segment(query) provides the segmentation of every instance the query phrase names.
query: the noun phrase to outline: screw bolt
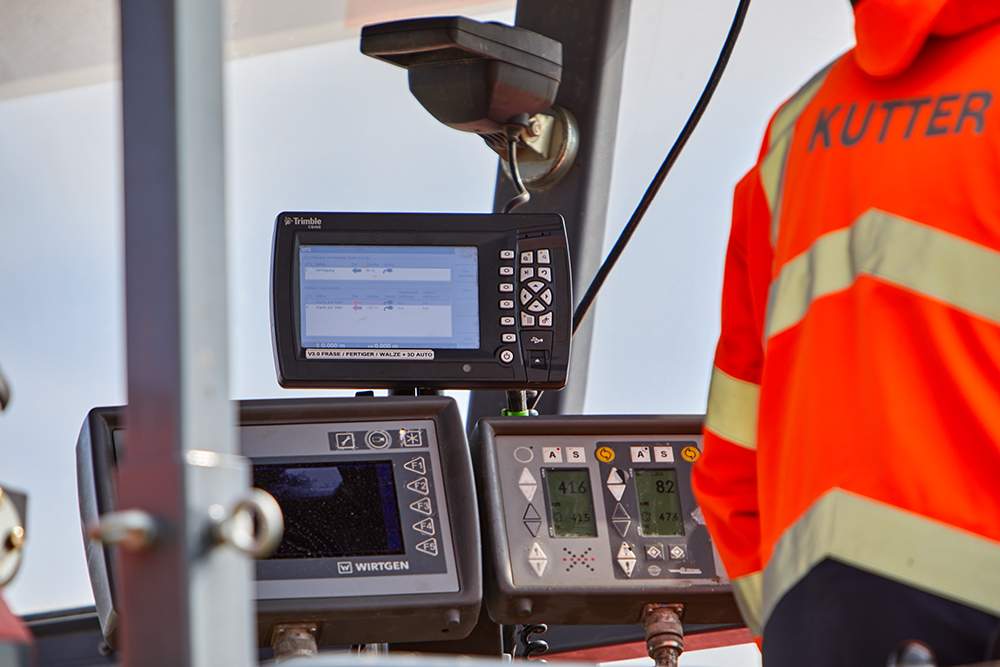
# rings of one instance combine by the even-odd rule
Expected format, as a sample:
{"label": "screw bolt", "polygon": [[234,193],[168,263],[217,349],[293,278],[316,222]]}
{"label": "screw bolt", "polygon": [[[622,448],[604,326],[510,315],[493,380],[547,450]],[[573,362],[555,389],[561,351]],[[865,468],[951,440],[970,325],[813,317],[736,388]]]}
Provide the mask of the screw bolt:
{"label": "screw bolt", "polygon": [[5,548],[9,551],[13,551],[19,549],[24,544],[25,538],[25,532],[23,526],[15,526],[8,535],[4,543]]}

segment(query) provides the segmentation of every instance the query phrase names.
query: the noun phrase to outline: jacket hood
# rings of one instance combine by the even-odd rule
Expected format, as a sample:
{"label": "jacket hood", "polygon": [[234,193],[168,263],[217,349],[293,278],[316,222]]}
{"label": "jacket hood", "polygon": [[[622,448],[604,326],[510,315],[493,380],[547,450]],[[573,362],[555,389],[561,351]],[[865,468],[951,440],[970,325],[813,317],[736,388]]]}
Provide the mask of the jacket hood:
{"label": "jacket hood", "polygon": [[855,6],[856,59],[860,67],[869,74],[881,77],[894,76],[906,70],[913,61],[930,35],[946,37],[960,34],[1000,18],[1000,0],[861,0]]}

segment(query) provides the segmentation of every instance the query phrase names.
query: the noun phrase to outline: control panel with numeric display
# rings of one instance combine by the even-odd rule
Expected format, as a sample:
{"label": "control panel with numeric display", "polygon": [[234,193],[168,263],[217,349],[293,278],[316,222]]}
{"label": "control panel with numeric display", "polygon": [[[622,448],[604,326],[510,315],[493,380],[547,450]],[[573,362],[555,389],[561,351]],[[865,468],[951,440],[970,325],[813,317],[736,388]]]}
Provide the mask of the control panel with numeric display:
{"label": "control panel with numeric display", "polygon": [[722,623],[741,621],[690,485],[691,466],[701,454],[701,419],[693,417],[560,416],[482,419],[472,440],[482,509],[487,573],[485,598],[491,618],[500,623],[624,624],[637,622],[645,603],[685,603],[685,622]]}

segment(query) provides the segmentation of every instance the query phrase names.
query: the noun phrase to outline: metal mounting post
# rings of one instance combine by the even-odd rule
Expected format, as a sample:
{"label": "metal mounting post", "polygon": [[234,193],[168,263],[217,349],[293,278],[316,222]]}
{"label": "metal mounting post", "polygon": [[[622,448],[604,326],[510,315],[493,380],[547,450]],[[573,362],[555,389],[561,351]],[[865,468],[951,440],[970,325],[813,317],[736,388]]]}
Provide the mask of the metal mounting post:
{"label": "metal mounting post", "polygon": [[148,518],[134,525],[125,520],[123,534],[140,536],[141,548],[122,548],[118,596],[123,664],[147,667],[251,665],[255,658],[252,616],[252,565],[236,548],[221,545],[213,531],[218,507],[232,507],[249,489],[249,465],[237,453],[233,407],[229,400],[224,213],[221,9],[219,0],[121,0],[125,205],[128,412],[129,441],[120,461],[119,507],[124,511],[136,511]]}

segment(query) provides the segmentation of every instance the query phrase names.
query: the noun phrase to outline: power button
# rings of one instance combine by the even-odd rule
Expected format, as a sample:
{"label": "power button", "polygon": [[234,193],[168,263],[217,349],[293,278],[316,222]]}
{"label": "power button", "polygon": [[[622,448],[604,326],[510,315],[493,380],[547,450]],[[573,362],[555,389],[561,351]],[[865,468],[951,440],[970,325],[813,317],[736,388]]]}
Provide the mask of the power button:
{"label": "power button", "polygon": [[502,362],[506,364],[510,364],[514,360],[515,356],[513,352],[509,349],[504,349],[499,353],[499,358]]}

